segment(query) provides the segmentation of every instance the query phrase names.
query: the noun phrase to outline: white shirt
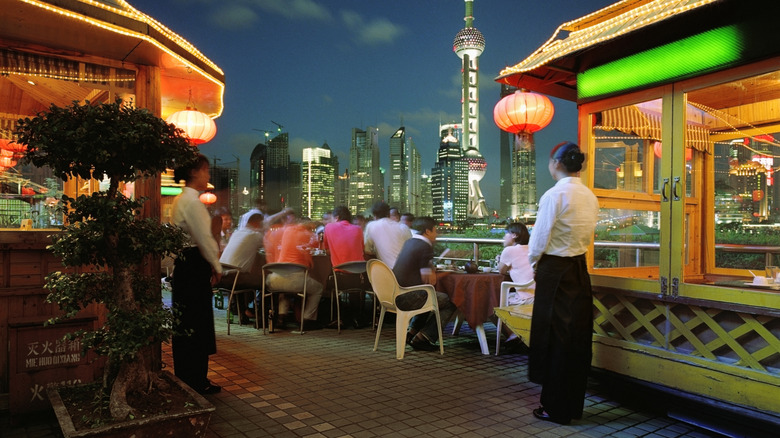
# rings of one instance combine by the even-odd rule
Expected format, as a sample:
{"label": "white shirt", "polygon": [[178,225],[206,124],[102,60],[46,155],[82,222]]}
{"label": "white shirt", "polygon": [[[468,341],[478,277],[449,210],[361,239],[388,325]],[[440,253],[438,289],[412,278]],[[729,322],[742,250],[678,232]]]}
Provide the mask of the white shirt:
{"label": "white shirt", "polygon": [[392,269],[401,250],[405,241],[413,236],[408,227],[404,224],[394,221],[389,218],[383,218],[367,223],[365,231],[364,240],[365,252],[368,254],[374,254]]}
{"label": "white shirt", "polygon": [[235,231],[228,242],[219,260],[220,262],[238,267],[240,272],[250,272],[259,249],[263,246],[263,233],[250,227],[245,227]]}
{"label": "white shirt", "polygon": [[531,266],[535,268],[536,264],[543,254],[565,257],[577,256],[585,253],[593,239],[599,211],[598,199],[581,181],[580,177],[567,177],[561,179],[541,197],[536,222],[532,230],[529,245],[529,261]]}
{"label": "white shirt", "polygon": [[191,187],[184,187],[181,194],[176,197],[173,203],[172,210],[172,219],[174,224],[182,228],[187,236],[191,246],[197,246],[201,254],[205,258],[218,274],[223,272],[219,261],[219,248],[216,240],[211,232],[211,218],[206,207],[199,199],[199,192]]}
{"label": "white shirt", "polygon": [[254,214],[263,214],[262,211],[257,208],[253,208],[248,211],[242,215],[240,216],[238,225],[237,229],[241,229],[245,228],[250,217]]}
{"label": "white shirt", "polygon": [[510,267],[509,274],[513,282],[518,283],[526,283],[534,280],[534,273],[529,263],[528,250],[528,245],[515,244],[515,245],[505,247],[501,253],[499,262]]}

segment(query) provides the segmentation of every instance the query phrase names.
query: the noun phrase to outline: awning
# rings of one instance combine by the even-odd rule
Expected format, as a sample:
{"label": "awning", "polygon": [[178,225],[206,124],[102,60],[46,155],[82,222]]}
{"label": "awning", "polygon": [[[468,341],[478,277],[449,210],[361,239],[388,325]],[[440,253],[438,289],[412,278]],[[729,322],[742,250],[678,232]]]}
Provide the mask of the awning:
{"label": "awning", "polygon": [[[615,130],[649,140],[661,141],[661,114],[653,112],[635,105],[631,105],[607,110],[601,112],[601,123],[596,128],[608,131]],[[710,131],[704,126],[689,122],[686,131],[685,147],[708,153],[713,153],[713,143],[710,137]],[[696,108],[688,107],[692,112]]]}
{"label": "awning", "polygon": [[576,100],[576,75],[580,67],[571,59],[571,55],[594,47],[643,28],[653,25],[680,14],[722,0],[623,0],[590,14],[559,26],[550,39],[527,58],[515,65],[502,70],[495,81],[520,88],[529,88],[533,90],[572,101]]}

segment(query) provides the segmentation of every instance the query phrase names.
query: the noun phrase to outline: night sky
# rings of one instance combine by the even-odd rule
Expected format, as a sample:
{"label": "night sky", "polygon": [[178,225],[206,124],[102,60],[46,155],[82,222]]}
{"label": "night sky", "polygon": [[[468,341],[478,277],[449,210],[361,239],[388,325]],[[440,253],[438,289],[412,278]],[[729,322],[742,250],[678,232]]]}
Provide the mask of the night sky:
{"label": "night sky", "polygon": [[[239,158],[242,185],[248,185],[249,156],[255,145],[266,140],[263,131],[276,131],[278,122],[290,136],[290,160],[301,161],[301,149],[327,144],[338,155],[342,173],[347,166],[352,128],[378,127],[382,166],[387,170],[389,136],[402,124],[420,152],[425,173],[431,172],[439,142],[438,123],[460,122],[460,60],[452,49],[453,38],[464,25],[464,1],[456,0],[128,0],[131,5],[154,18],[190,42],[225,72],[226,84],[223,115],[215,120],[218,130],[217,136],[199,149],[223,166],[233,166]],[[488,163],[488,173],[480,184],[490,210],[498,209],[499,159],[499,131],[493,121],[492,110],[499,99],[500,85],[493,80],[505,66],[518,64],[551,37],[560,24],[588,14],[614,2],[609,0],[474,0],[474,26],[484,35],[487,45],[480,59],[480,150]],[[536,134],[537,155],[538,197],[553,183],[547,170],[547,156],[552,146],[564,140],[577,141],[575,103],[552,99],[556,113],[551,125]]]}

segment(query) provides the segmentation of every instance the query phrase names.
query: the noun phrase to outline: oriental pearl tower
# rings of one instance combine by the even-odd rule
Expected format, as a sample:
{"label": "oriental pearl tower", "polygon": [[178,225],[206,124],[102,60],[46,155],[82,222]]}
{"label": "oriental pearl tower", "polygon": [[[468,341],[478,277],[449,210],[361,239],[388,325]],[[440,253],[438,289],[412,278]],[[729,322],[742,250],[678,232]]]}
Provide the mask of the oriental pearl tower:
{"label": "oriental pearl tower", "polygon": [[485,47],[485,40],[480,31],[473,27],[473,0],[465,0],[465,27],[456,34],[453,44],[453,49],[462,61],[462,146],[464,150],[464,158],[468,163],[469,170],[468,174],[469,184],[468,207],[467,216],[471,218],[482,218],[488,215],[486,204],[478,183],[485,176],[487,164],[479,151],[479,131],[478,64],[478,60]]}

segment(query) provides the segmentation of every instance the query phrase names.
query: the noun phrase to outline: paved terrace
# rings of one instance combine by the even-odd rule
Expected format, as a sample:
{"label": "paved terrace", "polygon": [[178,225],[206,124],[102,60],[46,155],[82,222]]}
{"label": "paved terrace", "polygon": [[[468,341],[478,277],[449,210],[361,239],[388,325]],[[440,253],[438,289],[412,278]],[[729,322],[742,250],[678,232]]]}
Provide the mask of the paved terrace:
{"label": "paved terrace", "polygon": [[[540,387],[527,380],[527,356],[519,351],[510,351],[497,357],[481,355],[475,333],[465,325],[457,337],[445,333],[445,354],[412,351],[408,346],[404,360],[395,360],[393,325],[385,324],[378,351],[372,352],[375,332],[370,329],[343,329],[340,335],[333,329],[310,331],[302,335],[291,333],[289,329],[264,336],[251,326],[231,325],[231,336],[226,335],[225,310],[215,310],[219,352],[211,358],[210,379],[224,388],[220,394],[206,396],[217,408],[211,420],[208,437],[362,437],[568,437],[707,437],[720,435],[670,418],[655,409],[658,403],[634,392],[621,391],[592,378],[589,383],[584,417],[567,426],[536,420],[531,413],[538,405]],[[12,425],[7,413],[0,414],[0,438],[45,438],[62,436],[51,413],[17,418]],[[169,367],[172,362],[169,345],[163,345],[163,358]],[[496,330],[488,324],[488,340],[492,339]]]}

